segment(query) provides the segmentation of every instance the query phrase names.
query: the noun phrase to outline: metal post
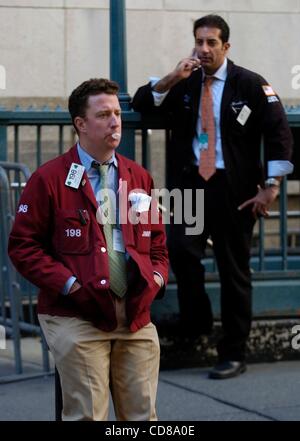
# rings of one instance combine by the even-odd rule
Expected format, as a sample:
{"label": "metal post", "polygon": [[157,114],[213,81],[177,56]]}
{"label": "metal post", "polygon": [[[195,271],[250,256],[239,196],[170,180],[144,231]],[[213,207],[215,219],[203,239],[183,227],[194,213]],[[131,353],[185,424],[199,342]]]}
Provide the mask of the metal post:
{"label": "metal post", "polygon": [[57,368],[55,368],[55,420],[58,421],[62,421],[62,413],[63,405],[62,392],[59,374],[57,370]]}
{"label": "metal post", "polygon": [[42,154],[41,147],[42,149],[41,142],[41,125],[37,125],[36,130],[37,128],[37,139],[36,143],[37,153],[37,167],[39,167],[41,165],[42,161]]}
{"label": "metal post", "polygon": [[126,28],[126,23],[125,0],[110,0],[110,77],[120,85],[120,93],[119,95],[123,110],[129,110],[129,104],[130,98],[127,92],[127,61]]}
{"label": "metal post", "polygon": [[[126,35],[126,25],[125,0],[110,0],[110,78],[118,83],[120,87],[119,100],[123,112],[130,112],[130,97],[127,91],[127,58]],[[134,129],[127,129],[123,131],[122,140],[119,151],[126,156],[132,159],[135,157],[135,146]]]}
{"label": "metal post", "polygon": [[12,280],[12,272],[10,262],[7,253],[7,242],[10,229],[10,220],[9,215],[11,211],[9,203],[10,197],[10,193],[9,182],[5,170],[0,166],[0,212],[2,216],[1,221],[0,235],[1,237],[1,245],[0,250],[1,254],[4,258],[3,264],[1,269],[3,284],[0,288],[4,290],[6,295],[4,298],[9,300],[9,304],[11,319],[11,326],[13,338],[14,352],[15,366],[16,374],[22,374],[21,340],[18,311],[19,311],[14,290],[15,289],[15,285]]}
{"label": "metal post", "polygon": [[[265,269],[265,223],[264,218],[260,218],[259,221],[259,267],[259,271],[263,272]],[[262,140],[261,145],[260,158],[263,165],[265,161],[265,154],[264,143]]]}
{"label": "metal post", "polygon": [[147,169],[150,169],[151,167],[151,162],[150,147],[148,130],[143,128],[142,131],[142,166]]}
{"label": "metal post", "polygon": [[287,240],[287,179],[288,178],[284,177],[281,185],[280,204],[280,230],[281,252],[281,256],[282,262],[281,267],[282,271],[286,271],[288,267],[287,262],[287,251],[288,247]]}
{"label": "metal post", "polygon": [[260,218],[259,221],[259,271],[262,272],[265,270],[265,220],[264,218]]}
{"label": "metal post", "polygon": [[5,125],[0,125],[0,160],[2,161],[6,161],[7,159],[7,126]]}

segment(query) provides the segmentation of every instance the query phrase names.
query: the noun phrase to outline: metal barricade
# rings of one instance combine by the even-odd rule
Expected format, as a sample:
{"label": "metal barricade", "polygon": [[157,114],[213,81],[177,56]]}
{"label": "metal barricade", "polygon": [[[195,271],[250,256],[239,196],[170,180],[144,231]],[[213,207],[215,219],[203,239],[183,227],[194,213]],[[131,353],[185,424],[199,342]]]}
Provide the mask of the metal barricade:
{"label": "metal barricade", "polygon": [[4,169],[0,165],[0,215],[1,219],[0,228],[0,239],[1,247],[0,262],[1,266],[0,279],[0,299],[1,305],[0,322],[5,328],[6,334],[12,336],[14,344],[15,370],[18,374],[22,372],[21,352],[20,343],[20,330],[17,315],[17,308],[15,298],[13,294],[13,287],[11,266],[8,261],[7,254],[7,244],[11,221],[11,211],[9,208],[10,195],[9,182],[8,178]]}
{"label": "metal barricade", "polygon": [[42,374],[50,371],[49,355],[48,348],[43,335],[41,329],[36,320],[35,308],[37,300],[37,289],[18,274],[11,263],[7,253],[8,237],[12,226],[20,195],[22,190],[30,176],[30,172],[27,166],[23,164],[0,161],[0,240],[1,244],[0,255],[0,324],[5,327],[6,334],[12,338],[14,350],[15,370],[15,374],[22,374],[24,370],[21,347],[21,336],[39,336],[41,343],[42,369]]}

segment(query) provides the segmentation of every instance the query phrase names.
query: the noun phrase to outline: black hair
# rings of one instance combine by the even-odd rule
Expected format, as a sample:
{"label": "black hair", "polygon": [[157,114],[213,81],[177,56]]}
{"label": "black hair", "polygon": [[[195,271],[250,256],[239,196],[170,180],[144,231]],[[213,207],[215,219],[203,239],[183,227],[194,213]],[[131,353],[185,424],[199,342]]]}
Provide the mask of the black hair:
{"label": "black hair", "polygon": [[196,37],[196,30],[201,27],[204,27],[217,28],[221,30],[220,37],[223,43],[225,43],[229,41],[230,32],[230,28],[226,22],[221,16],[217,15],[210,14],[203,17],[195,21],[193,29],[194,37]]}

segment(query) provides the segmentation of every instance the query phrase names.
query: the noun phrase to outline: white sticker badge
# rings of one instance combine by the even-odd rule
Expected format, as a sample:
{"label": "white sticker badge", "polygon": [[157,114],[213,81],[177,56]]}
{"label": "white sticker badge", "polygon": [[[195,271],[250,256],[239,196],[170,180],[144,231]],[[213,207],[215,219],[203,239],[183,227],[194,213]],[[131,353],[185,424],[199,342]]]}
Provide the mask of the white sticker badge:
{"label": "white sticker badge", "polygon": [[237,121],[243,126],[245,125],[252,111],[251,110],[247,105],[244,105],[239,114],[237,118]]}
{"label": "white sticker badge", "polygon": [[77,189],[79,188],[81,180],[85,170],[85,167],[81,165],[76,163],[72,163],[67,177],[65,183],[66,186]]}
{"label": "white sticker badge", "polygon": [[122,231],[118,229],[114,228],[113,231],[113,249],[116,251],[120,252],[125,253],[125,248],[123,240]]}

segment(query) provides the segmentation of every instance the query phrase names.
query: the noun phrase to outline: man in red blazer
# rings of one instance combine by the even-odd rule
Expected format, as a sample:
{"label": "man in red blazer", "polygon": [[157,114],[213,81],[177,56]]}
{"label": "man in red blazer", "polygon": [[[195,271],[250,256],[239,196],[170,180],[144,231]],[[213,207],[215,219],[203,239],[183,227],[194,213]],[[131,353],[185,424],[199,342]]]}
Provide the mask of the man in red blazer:
{"label": "man in red blazer", "polygon": [[159,343],[156,329],[150,319],[150,306],[155,297],[162,294],[168,277],[168,261],[164,228],[154,200],[151,199],[152,179],[148,172],[136,163],[116,153],[121,137],[121,110],[117,95],[119,85],[106,79],[92,79],[83,83],[73,91],[69,99],[69,109],[79,140],[68,152],[40,167],[31,177],[22,194],[9,242],[9,255],[17,270],[40,289],[38,300],[39,320],[60,375],[63,398],[63,420],[107,420],[110,388],[117,420],[156,420],[155,404],[159,366]]}

